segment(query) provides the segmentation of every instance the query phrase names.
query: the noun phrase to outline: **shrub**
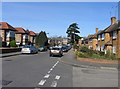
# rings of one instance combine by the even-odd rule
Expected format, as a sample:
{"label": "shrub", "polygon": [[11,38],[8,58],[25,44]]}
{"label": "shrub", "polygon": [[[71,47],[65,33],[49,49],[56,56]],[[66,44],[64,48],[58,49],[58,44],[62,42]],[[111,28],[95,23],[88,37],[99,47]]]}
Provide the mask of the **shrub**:
{"label": "shrub", "polygon": [[75,43],[73,46],[74,49],[79,49],[79,46]]}
{"label": "shrub", "polygon": [[80,49],[81,52],[85,52],[84,53],[89,51],[89,50],[86,46],[82,46]]}
{"label": "shrub", "polygon": [[11,46],[9,47],[17,47],[16,42],[17,41],[14,40],[10,41],[9,45]]}
{"label": "shrub", "polygon": [[89,57],[86,53],[79,52],[78,51],[77,56],[83,58],[88,58]]}

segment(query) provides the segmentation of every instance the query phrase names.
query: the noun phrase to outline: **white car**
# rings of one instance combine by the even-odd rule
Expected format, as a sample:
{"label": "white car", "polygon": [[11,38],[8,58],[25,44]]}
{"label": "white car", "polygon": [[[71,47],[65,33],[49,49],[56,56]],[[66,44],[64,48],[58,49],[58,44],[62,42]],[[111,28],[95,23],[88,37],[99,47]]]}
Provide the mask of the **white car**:
{"label": "white car", "polygon": [[38,53],[38,49],[35,47],[30,45],[26,45],[22,48],[21,52],[24,53]]}
{"label": "white car", "polygon": [[52,47],[52,49],[50,49],[49,55],[52,56],[56,55],[60,56],[64,55],[63,54],[62,48],[58,47]]}

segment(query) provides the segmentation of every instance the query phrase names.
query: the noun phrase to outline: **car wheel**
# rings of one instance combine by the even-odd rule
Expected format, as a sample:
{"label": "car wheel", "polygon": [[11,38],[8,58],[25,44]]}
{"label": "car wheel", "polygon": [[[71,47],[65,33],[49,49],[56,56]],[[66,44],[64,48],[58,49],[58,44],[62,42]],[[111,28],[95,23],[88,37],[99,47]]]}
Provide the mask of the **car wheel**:
{"label": "car wheel", "polygon": [[52,57],[52,54],[48,55],[51,57]]}

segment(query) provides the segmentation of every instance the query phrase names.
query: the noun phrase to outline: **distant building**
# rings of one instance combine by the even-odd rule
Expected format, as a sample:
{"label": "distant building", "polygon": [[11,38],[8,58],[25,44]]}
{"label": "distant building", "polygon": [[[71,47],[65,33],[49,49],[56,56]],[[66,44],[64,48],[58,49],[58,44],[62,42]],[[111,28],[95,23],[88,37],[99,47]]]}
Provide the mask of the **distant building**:
{"label": "distant building", "polygon": [[62,43],[63,44],[68,44],[68,38],[63,38]]}

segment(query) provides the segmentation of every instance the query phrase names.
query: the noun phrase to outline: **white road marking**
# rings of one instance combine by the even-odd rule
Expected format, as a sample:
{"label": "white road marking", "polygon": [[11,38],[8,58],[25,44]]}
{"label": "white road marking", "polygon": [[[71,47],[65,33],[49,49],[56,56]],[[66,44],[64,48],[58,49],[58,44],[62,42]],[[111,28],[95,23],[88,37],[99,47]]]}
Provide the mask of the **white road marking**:
{"label": "white road marking", "polygon": [[53,81],[51,85],[51,87],[56,87],[57,85],[57,81]]}
{"label": "white road marking", "polygon": [[40,85],[44,85],[44,84],[46,81],[47,80],[42,80],[37,84]]}
{"label": "white road marking", "polygon": [[114,70],[117,70],[117,68],[107,67],[99,67],[102,69]]}
{"label": "white road marking", "polygon": [[57,80],[61,79],[59,78],[61,77],[57,75],[55,78]]}
{"label": "white road marking", "polygon": [[51,71],[48,71],[49,74]]}
{"label": "white road marking", "polygon": [[54,69],[51,68],[50,70],[52,71]]}
{"label": "white road marking", "polygon": [[51,75],[47,74],[43,77],[45,78],[49,78],[49,76]]}

